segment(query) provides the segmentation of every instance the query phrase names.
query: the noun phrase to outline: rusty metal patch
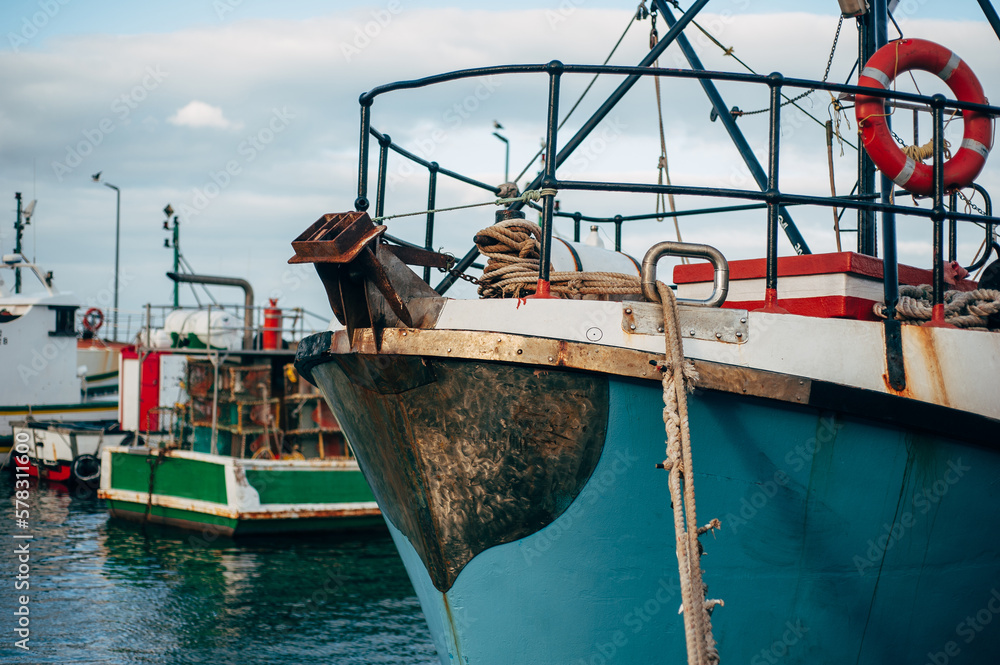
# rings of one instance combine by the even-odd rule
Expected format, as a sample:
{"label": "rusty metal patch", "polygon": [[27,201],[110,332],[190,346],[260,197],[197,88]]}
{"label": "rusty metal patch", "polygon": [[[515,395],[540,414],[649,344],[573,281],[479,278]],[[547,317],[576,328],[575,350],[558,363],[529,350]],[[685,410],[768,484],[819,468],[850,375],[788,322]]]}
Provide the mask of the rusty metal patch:
{"label": "rusty metal patch", "polygon": [[545,527],[568,508],[596,467],[606,437],[608,409],[608,378],[576,372],[485,362],[424,358],[419,368],[410,357],[391,355],[356,355],[347,374],[341,362],[326,362],[312,370],[350,441],[360,465],[385,515],[407,536],[424,563],[437,590],[448,591],[465,565],[477,554],[493,546],[523,538]]}

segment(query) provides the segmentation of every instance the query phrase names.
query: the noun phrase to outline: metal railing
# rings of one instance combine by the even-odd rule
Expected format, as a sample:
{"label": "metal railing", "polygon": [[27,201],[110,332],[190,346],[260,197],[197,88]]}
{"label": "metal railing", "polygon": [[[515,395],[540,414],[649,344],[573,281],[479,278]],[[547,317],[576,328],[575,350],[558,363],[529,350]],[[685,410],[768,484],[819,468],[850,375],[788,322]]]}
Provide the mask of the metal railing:
{"label": "metal railing", "polygon": [[[393,144],[388,136],[371,127],[371,109],[377,97],[399,90],[421,88],[444,82],[487,76],[518,74],[545,74],[549,80],[549,97],[546,116],[545,170],[528,186],[561,190],[684,195],[717,198],[741,199],[758,203],[677,212],[686,215],[757,209],[767,210],[766,257],[766,289],[777,289],[777,242],[779,229],[786,225],[779,211],[786,206],[820,206],[882,213],[885,225],[890,223],[892,215],[930,219],[933,223],[933,305],[943,301],[943,262],[944,221],[986,223],[988,240],[1000,219],[992,216],[959,212],[953,200],[950,209],[945,203],[947,197],[943,179],[944,147],[944,118],[947,110],[970,111],[995,117],[1000,114],[1000,107],[946,99],[943,95],[931,96],[844,84],[785,77],[778,73],[764,75],[628,66],[565,65],[557,60],[547,64],[499,66],[468,69],[379,86],[360,96],[361,114],[358,191],[355,207],[359,212],[368,210],[369,137],[376,136],[380,145],[379,170],[375,206],[377,216],[384,211],[388,151],[393,151],[435,173],[440,173],[494,193],[499,189],[461,175],[420,158]],[[766,86],[769,90],[768,154],[765,186],[762,191],[734,188],[557,179],[556,170],[597,122],[587,122],[562,149],[557,152],[560,78],[567,74],[604,74],[638,78],[643,76],[720,81]],[[881,202],[877,193],[869,197],[845,196],[818,196],[781,191],[779,169],[782,90],[786,88],[809,89],[897,100],[927,106],[933,117],[934,190],[930,209]],[[555,211],[550,197],[543,197],[540,279],[548,279],[554,216],[572,217],[576,221],[610,221],[616,225],[616,244],[620,249],[621,225],[626,221],[649,219],[655,215],[601,217]],[[891,313],[898,299],[898,269],[895,252],[885,252],[885,302]],[[460,271],[469,266],[477,254],[475,248],[455,267]],[[428,212],[427,248],[432,250],[433,214]],[[436,178],[430,178],[428,202],[436,200]],[[444,280],[437,289],[443,293],[454,280]],[[509,207],[515,210],[525,205],[517,202]],[[950,233],[951,247],[955,247],[954,233]],[[886,235],[894,239],[894,233],[886,228]],[[604,118],[600,111],[594,117]]]}
{"label": "metal railing", "polygon": [[[380,146],[375,208],[378,217],[384,213],[387,165],[390,150],[428,169],[429,179],[425,248],[432,251],[437,175],[442,174],[497,194],[499,189],[448,170],[405,151],[371,126],[372,108],[376,99],[389,93],[471,78],[520,74],[547,76],[548,94],[545,122],[544,169],[525,189],[678,195],[741,200],[746,203],[670,213],[677,216],[763,209],[766,213],[765,306],[778,304],[778,232],[783,230],[798,254],[810,252],[786,209],[795,206],[817,206],[837,209],[858,211],[858,251],[876,256],[875,213],[882,215],[883,298],[885,303],[885,355],[889,385],[900,391],[906,384],[902,355],[901,322],[895,319],[899,292],[896,216],[932,221],[932,307],[943,324],[945,222],[948,222],[948,257],[953,260],[957,252],[957,222],[985,224],[984,256],[970,266],[970,270],[984,265],[994,251],[1000,255],[994,232],[1000,220],[992,215],[991,199],[982,187],[975,186],[987,204],[983,215],[959,212],[956,197],[944,188],[945,112],[969,111],[995,118],[1000,114],[1000,107],[884,89],[785,77],[779,73],[764,75],[704,71],[681,32],[708,0],[698,0],[677,20],[661,0],[654,0],[670,24],[670,30],[636,66],[565,65],[557,60],[544,64],[473,68],[379,86],[360,96],[360,132],[357,211],[368,211],[369,138],[375,136]],[[870,158],[859,148],[857,196],[819,196],[782,191],[780,182],[781,122],[784,90],[789,88],[852,96],[862,95],[928,109],[933,119],[931,208],[896,205],[892,181],[882,174],[882,192],[874,191],[875,172]],[[756,182],[760,190],[735,188],[558,179],[557,169],[642,76],[700,81]],[[580,74],[623,76],[623,82],[558,151],[560,87],[562,76]],[[766,87],[768,91],[768,142],[766,171],[762,168],[715,89],[715,81]],[[538,290],[547,289],[551,266],[551,247],[555,216],[574,218],[574,240],[578,240],[582,220],[615,224],[615,249],[621,251],[623,223],[667,215],[663,214],[595,216],[555,211],[554,196],[544,196],[541,208],[542,233]],[[692,65],[692,70],[650,67],[673,40],[678,41]],[[452,268],[435,289],[443,294],[479,255],[474,245]],[[507,209],[518,210],[526,203],[516,202]],[[429,284],[430,274],[426,268],[424,278]]]}
{"label": "metal railing", "polygon": [[[204,306],[176,307],[169,305],[147,305],[141,329],[136,337],[143,347],[155,347],[154,331],[164,328],[168,317],[175,312],[204,313],[205,324],[190,328],[188,332],[197,334],[206,348],[212,348],[227,339],[251,339],[250,345],[245,348],[239,347],[233,350],[263,351],[264,333],[271,333],[277,336],[280,350],[283,343],[296,344],[302,339],[326,328],[329,319],[299,307],[291,308],[280,308],[280,324],[274,325],[267,320],[270,307],[256,306],[249,309],[249,318],[245,305],[209,305]],[[212,326],[212,312],[224,312],[232,317],[226,324]],[[313,323],[307,322],[307,318],[311,318]],[[245,321],[250,321],[251,325],[247,326]],[[216,336],[214,345],[212,335]]]}

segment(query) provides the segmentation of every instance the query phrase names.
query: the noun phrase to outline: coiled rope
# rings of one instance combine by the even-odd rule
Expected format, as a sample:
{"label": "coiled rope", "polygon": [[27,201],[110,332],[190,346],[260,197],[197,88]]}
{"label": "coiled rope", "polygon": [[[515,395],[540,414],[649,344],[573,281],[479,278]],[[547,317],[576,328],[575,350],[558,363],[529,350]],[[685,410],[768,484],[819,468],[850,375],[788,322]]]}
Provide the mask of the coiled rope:
{"label": "coiled rope", "polygon": [[667,360],[656,363],[662,374],[664,408],[663,417],[667,439],[666,458],[662,466],[669,471],[669,487],[674,516],[675,535],[688,661],[688,665],[714,665],[720,662],[712,630],[711,613],[716,605],[725,605],[720,599],[706,600],[707,585],[703,582],[700,561],[703,551],[699,536],[708,531],[720,528],[721,524],[717,518],[701,528],[697,526],[691,445],[686,394],[692,390],[697,374],[692,364],[684,359],[675,295],[672,289],[657,281],[657,289],[662,303]]}
{"label": "coiled rope", "polygon": [[[480,230],[473,239],[481,254],[487,257],[487,263],[479,280],[478,294],[483,298],[524,297],[535,292],[539,276],[541,228],[537,224],[521,219],[510,219]],[[623,294],[641,294],[641,284],[638,276],[620,273],[563,271],[550,273],[551,293],[570,298],[577,298],[587,295]]]}
{"label": "coiled rope", "polygon": [[[971,328],[988,329],[988,321],[991,316],[1000,313],[1000,290],[988,289],[977,289],[972,291],[946,291],[944,295],[944,310],[946,322],[961,328]],[[895,318],[906,323],[918,323],[931,320],[933,307],[932,302],[933,289],[930,285],[915,286],[901,285],[898,290],[900,295],[896,308]],[[886,305],[877,302],[872,308],[878,318],[887,319]]]}

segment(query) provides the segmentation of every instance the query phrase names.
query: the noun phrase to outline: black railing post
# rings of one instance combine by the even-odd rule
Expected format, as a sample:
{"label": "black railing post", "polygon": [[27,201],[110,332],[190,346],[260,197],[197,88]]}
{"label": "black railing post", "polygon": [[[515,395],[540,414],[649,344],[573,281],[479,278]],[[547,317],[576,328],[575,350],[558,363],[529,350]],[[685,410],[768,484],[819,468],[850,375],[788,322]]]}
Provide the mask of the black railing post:
{"label": "black railing post", "polygon": [[[877,4],[873,11],[868,11],[857,18],[859,37],[859,56],[860,68],[865,65],[878,48],[877,41],[879,8]],[[877,255],[875,211],[870,208],[860,208],[857,214],[858,239],[857,252],[872,256]],[[858,195],[863,200],[867,200],[875,194],[875,166],[867,152],[859,147],[858,154]],[[885,11],[885,4],[882,2],[882,10]]]}
{"label": "black railing post", "polygon": [[615,230],[615,251],[620,252],[622,244],[622,233],[623,217],[620,215],[616,215],[614,218]]}
{"label": "black railing post", "polygon": [[788,313],[777,305],[777,292],[778,270],[777,266],[778,234],[781,213],[779,183],[780,125],[781,103],[781,85],[783,78],[780,73],[769,74],[770,98],[768,160],[767,187],[765,192],[767,204],[767,243],[765,289],[765,304],[761,311],[776,313]]}
{"label": "black railing post", "polygon": [[944,109],[945,97],[939,93],[932,97],[933,135],[933,201],[932,211],[933,231],[933,274],[932,317],[930,322],[924,325],[943,327],[949,326],[945,321],[944,312],[943,226],[946,215],[944,200]]}
{"label": "black railing post", "polygon": [[[559,119],[559,101],[560,79],[564,64],[557,60],[553,60],[548,64],[549,80],[549,93],[546,126],[545,167],[540,185],[542,189],[556,188],[556,179],[557,131]],[[536,297],[549,297],[549,285],[551,250],[554,215],[554,195],[542,196],[542,236],[539,279],[536,289]]]}
{"label": "black railing post", "polygon": [[369,201],[367,197],[368,177],[369,135],[371,116],[371,106],[374,100],[365,93],[360,96],[359,102],[361,106],[361,128],[359,152],[358,191],[358,196],[355,202],[355,210],[360,211],[366,211],[369,207]]}
{"label": "black railing post", "polygon": [[[889,385],[895,390],[904,390],[906,383],[901,334],[901,322],[894,318],[899,296],[897,242],[896,234],[895,213],[887,210],[882,213],[883,297],[886,309],[886,318],[884,326],[886,366]],[[879,48],[887,42],[887,0],[874,0],[874,18],[877,22],[874,28],[875,41],[874,48]],[[873,211],[865,211],[861,215],[869,215],[864,237],[860,230],[858,243],[870,243],[871,251],[865,253],[876,254],[877,239]],[[884,173],[880,173],[881,202],[887,206],[893,203],[894,182]],[[914,142],[917,138],[917,125],[915,116],[914,121]],[[891,115],[884,118],[891,131]],[[860,150],[867,161],[871,162],[864,150]],[[874,175],[874,166],[872,162],[872,173]]]}
{"label": "black railing post", "polygon": [[577,212],[573,214],[574,226],[574,242],[581,242],[581,229],[582,213]]}
{"label": "black railing post", "polygon": [[375,217],[383,217],[384,211],[387,173],[388,155],[391,142],[390,136],[386,134],[381,136],[378,140],[380,148],[379,155],[378,179],[377,188]]}
{"label": "black railing post", "polygon": [[[429,168],[429,179],[427,205],[427,212],[425,236],[425,248],[429,251],[433,251],[433,243],[434,221],[435,214],[433,211],[436,204],[436,183],[439,166],[438,162],[431,162]],[[429,266],[424,266],[424,281],[429,284],[430,283],[431,269]]]}
{"label": "black railing post", "polygon": [[[954,217],[950,217],[948,221],[948,262],[957,261],[957,221]],[[957,211],[958,201],[957,191],[951,191],[949,197],[949,209],[953,212]]]}

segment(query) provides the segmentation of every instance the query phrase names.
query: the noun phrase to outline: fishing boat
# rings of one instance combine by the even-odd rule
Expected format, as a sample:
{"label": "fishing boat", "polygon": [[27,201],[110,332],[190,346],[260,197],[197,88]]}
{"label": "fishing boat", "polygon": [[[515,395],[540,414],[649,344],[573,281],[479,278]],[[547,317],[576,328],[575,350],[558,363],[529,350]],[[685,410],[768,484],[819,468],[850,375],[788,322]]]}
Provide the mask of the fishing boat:
{"label": "fishing boat", "polygon": [[[111,426],[118,408],[116,374],[99,372],[94,377],[95,391],[87,391],[88,366],[103,362],[111,347],[107,344],[99,345],[92,340],[85,342],[87,349],[81,349],[77,321],[79,302],[72,294],[58,291],[51,273],[29,261],[20,253],[4,255],[1,265],[3,278],[0,282],[0,370],[6,379],[0,389],[0,457],[5,464],[13,439],[15,422],[29,428],[40,422],[40,430],[52,432],[39,437],[63,437],[47,427],[51,424],[63,432],[74,423],[80,423],[88,432],[97,422],[102,428]],[[69,480],[77,455],[96,453],[82,442],[77,454],[73,454],[74,447],[67,438],[64,446],[49,446],[40,457],[35,457],[33,444],[29,468],[31,475],[41,475],[56,480]]]}
{"label": "fishing boat", "polygon": [[[779,663],[993,662],[999,650],[1000,556],[995,489],[1000,472],[1000,368],[995,224],[983,181],[996,180],[996,166],[985,166],[997,113],[995,81],[981,81],[950,47],[907,36],[889,42],[887,3],[841,3],[842,21],[857,23],[861,37],[856,73],[846,82],[705,70],[685,34],[706,1],[676,15],[673,3],[653,0],[652,11],[667,27],[637,67],[548,63],[470,69],[383,85],[360,96],[359,186],[352,211],[325,214],[293,241],[293,263],[314,263],[339,325],[300,342],[295,365],[327,398],[370,484],[421,602],[442,663]],[[543,170],[523,189],[491,185],[422,159],[375,128],[381,101],[387,96],[485,76],[548,83]],[[562,178],[559,170],[636,82],[655,79],[667,91],[693,80],[708,94],[713,116],[732,137],[758,188]],[[856,190],[827,196],[786,184],[778,167],[787,102],[812,89],[855,112],[861,139]],[[607,270],[621,255],[589,261],[586,245],[555,236],[555,223],[573,223],[576,242],[583,222],[613,226],[619,251],[622,227],[672,214],[650,210],[652,194],[727,205],[676,210],[675,215],[733,215],[732,234],[747,232],[746,214],[759,221],[758,258],[732,260],[714,246],[660,238],[631,269]],[[388,163],[402,158],[430,172],[425,247],[398,242],[386,232],[390,209],[386,200]],[[473,248],[457,262],[433,250],[445,210],[433,189],[443,177],[467,183],[503,208],[493,220],[463,204],[461,228],[480,228]],[[620,87],[567,140],[560,132],[561,80],[594,75],[617,78]],[[828,219],[857,219],[857,248],[814,255],[792,218],[818,210]],[[765,109],[767,154],[761,165],[718,84],[752,90]],[[927,155],[898,150],[885,121],[891,108],[911,109],[933,124]],[[913,68],[942,78],[954,94],[929,96],[893,88]],[[924,267],[900,264],[896,229],[905,221],[929,251]],[[449,299],[444,293],[481,255],[486,257],[477,299]],[[979,258],[957,257],[957,227],[987,232]],[[965,131],[946,158],[944,119],[959,114]],[[676,44],[691,68],[662,68],[654,65],[669,44]],[[665,278],[656,271],[663,257],[694,257]],[[571,214],[572,199],[592,192],[592,211]],[[378,144],[374,197],[369,199],[369,171]],[[983,1],[989,23],[1000,38],[998,15]],[[782,233],[796,254],[778,257]],[[429,268],[449,273],[432,289]],[[975,208],[962,210],[958,197],[977,197]],[[987,266],[977,285],[963,274]],[[540,214],[538,226],[522,216],[528,208]],[[648,214],[631,214],[641,198]]]}
{"label": "fishing boat", "polygon": [[121,354],[122,394],[120,417],[122,429],[136,433],[130,445],[103,447],[99,496],[105,500],[112,517],[144,523],[162,524],[197,531],[211,537],[271,533],[384,528],[377,506],[339,425],[316,388],[299,379],[293,365],[295,338],[303,335],[303,310],[281,310],[273,300],[267,308],[254,308],[251,286],[242,279],[187,274],[173,276],[180,281],[239,286],[246,292],[242,318],[223,308],[165,308],[164,326],[157,326],[150,307],[149,321],[139,343]]}

